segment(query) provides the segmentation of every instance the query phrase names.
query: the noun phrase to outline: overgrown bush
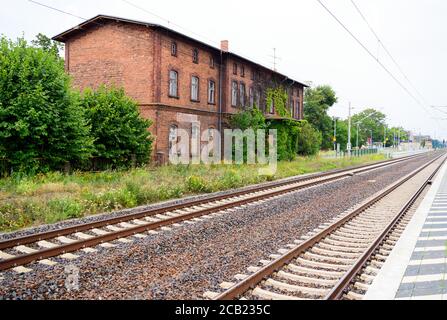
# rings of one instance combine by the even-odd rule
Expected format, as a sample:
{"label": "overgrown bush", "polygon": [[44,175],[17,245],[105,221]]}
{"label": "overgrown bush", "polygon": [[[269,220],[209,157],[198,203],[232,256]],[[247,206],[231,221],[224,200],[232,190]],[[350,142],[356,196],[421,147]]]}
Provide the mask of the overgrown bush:
{"label": "overgrown bush", "polygon": [[307,155],[316,155],[319,151],[321,147],[322,141],[322,135],[319,131],[314,128],[306,121],[301,121],[298,133],[298,154],[306,156]]}
{"label": "overgrown bush", "polygon": [[[313,155],[317,154],[321,146],[321,133],[316,130],[306,121],[298,121],[290,119],[271,120],[267,121],[262,112],[255,108],[254,109],[241,112],[231,117],[230,124],[235,128],[245,130],[249,128],[255,129],[266,129],[266,135],[268,135],[270,129],[277,130],[277,148],[278,160],[284,160],[291,161],[298,155]],[[246,159],[246,138],[244,141],[244,159]]]}
{"label": "overgrown bush", "polygon": [[2,37],[0,41],[0,158],[7,158],[14,171],[31,172],[46,171],[60,168],[67,161],[83,161],[91,156],[93,142],[89,134],[89,128],[76,96],[71,92],[69,77],[65,74],[62,60],[53,53],[42,49],[29,46],[23,38],[14,42]]}
{"label": "overgrown bush", "polygon": [[150,156],[152,144],[152,139],[148,130],[152,121],[143,119],[140,115],[137,103],[125,95],[124,89],[101,87],[95,91],[89,89],[85,90],[82,95],[82,105],[91,128],[91,134],[94,139],[94,156],[111,161],[115,166],[126,167],[130,167],[135,159],[136,165],[147,163]]}
{"label": "overgrown bush", "polygon": [[277,148],[278,160],[286,160],[291,161],[297,156],[298,152],[298,144],[299,122],[292,120],[274,120],[270,122],[269,129],[273,129],[277,130]]}

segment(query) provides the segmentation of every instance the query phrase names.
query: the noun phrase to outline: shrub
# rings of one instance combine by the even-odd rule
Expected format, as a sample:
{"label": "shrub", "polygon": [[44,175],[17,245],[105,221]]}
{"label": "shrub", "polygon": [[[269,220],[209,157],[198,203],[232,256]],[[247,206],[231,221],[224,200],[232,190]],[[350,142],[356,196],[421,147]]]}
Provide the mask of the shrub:
{"label": "shrub", "polygon": [[322,134],[311,126],[307,121],[302,121],[299,128],[298,137],[298,153],[305,156],[308,155],[316,155],[319,151],[321,147],[322,141]]}
{"label": "shrub", "polygon": [[196,193],[203,192],[208,192],[210,191],[206,181],[201,177],[193,175],[191,176],[189,176],[186,180],[186,184],[189,191],[194,192],[198,192]]}
{"label": "shrub", "polygon": [[60,199],[52,199],[48,201],[47,206],[47,212],[45,216],[45,222],[52,223],[68,219],[79,218],[83,216],[83,212],[84,208],[81,204],[76,201],[72,199],[64,198]]}
{"label": "shrub", "polygon": [[132,164],[132,155],[135,155],[135,160],[137,165],[147,163],[150,157],[152,142],[148,129],[152,121],[141,118],[137,103],[125,95],[124,89],[112,88],[101,86],[96,92],[89,89],[85,90],[82,95],[82,105],[85,111],[86,116],[91,126],[91,133],[94,139],[94,155],[112,162],[116,166],[130,167]]}
{"label": "shrub", "polygon": [[284,120],[274,120],[270,122],[269,129],[277,129],[277,148],[278,160],[286,160],[291,161],[297,156],[298,152],[298,138],[300,126],[299,122],[292,120],[282,119]]}
{"label": "shrub", "polygon": [[23,38],[14,42],[2,37],[0,41],[0,156],[8,159],[14,171],[28,172],[32,173],[54,169],[58,169],[67,161],[81,161],[87,159],[91,154],[93,142],[89,135],[89,128],[84,118],[83,111],[79,106],[77,98],[71,91],[69,77],[65,74],[62,60],[53,53],[45,50],[29,46]]}

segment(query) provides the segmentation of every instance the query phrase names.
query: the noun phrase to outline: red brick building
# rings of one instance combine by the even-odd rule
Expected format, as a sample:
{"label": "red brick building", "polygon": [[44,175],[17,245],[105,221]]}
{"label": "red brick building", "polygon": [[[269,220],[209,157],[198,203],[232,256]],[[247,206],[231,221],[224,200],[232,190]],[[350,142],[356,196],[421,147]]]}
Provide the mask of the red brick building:
{"label": "red brick building", "polygon": [[[153,120],[151,131],[156,138],[154,145],[154,153],[160,162],[166,161],[171,137],[178,127],[197,132],[196,123],[200,123],[200,132],[212,128],[221,130],[225,125],[225,120],[228,115],[256,104],[269,117],[275,117],[275,106],[266,106],[265,92],[267,88],[282,85],[289,92],[289,104],[295,120],[303,119],[303,91],[306,85],[233,53],[228,51],[228,41],[222,41],[221,49],[214,47],[159,25],[109,16],[100,15],[58,35],[52,39],[65,43],[65,58],[66,70],[71,74],[75,86],[81,90],[88,87],[95,88],[102,84],[111,84],[124,87],[127,94],[138,102],[143,116]],[[182,118],[187,121],[179,121],[179,114]]]}

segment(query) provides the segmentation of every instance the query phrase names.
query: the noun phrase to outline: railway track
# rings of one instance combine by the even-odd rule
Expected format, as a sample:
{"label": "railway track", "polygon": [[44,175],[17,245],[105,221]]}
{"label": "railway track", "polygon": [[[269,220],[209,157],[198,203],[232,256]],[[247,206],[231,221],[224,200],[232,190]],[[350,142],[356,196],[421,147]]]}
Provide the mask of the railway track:
{"label": "railway track", "polygon": [[279,250],[279,254],[273,254],[268,259],[260,261],[258,265],[249,267],[246,274],[235,275],[236,282],[224,282],[219,286],[226,291],[219,293],[206,291],[204,297],[219,300],[241,299],[246,300],[255,300],[324,299],[328,300],[347,299],[360,299],[388,256],[411,218],[411,213],[407,214],[434,177],[446,160],[445,154],[439,156],[425,164],[385,189],[374,195],[348,212],[342,213],[339,217],[285,248]]}
{"label": "railway track", "polygon": [[100,221],[90,222],[51,231],[43,232],[6,240],[0,242],[0,271],[12,268],[18,272],[27,272],[32,270],[24,266],[35,261],[50,266],[56,264],[51,258],[58,257],[65,259],[73,259],[77,257],[71,253],[81,250],[88,253],[94,252],[97,245],[104,247],[114,247],[112,241],[131,242],[131,237],[142,238],[147,236],[146,232],[153,233],[158,229],[163,230],[170,227],[177,227],[181,223],[192,223],[200,221],[200,217],[211,218],[229,209],[264,200],[299,190],[338,180],[347,178],[353,175],[360,174],[424,156],[418,155],[369,165],[300,177],[251,188],[247,190],[232,192],[228,194],[206,197],[202,199],[188,201],[180,204],[168,205],[163,207],[106,219]]}

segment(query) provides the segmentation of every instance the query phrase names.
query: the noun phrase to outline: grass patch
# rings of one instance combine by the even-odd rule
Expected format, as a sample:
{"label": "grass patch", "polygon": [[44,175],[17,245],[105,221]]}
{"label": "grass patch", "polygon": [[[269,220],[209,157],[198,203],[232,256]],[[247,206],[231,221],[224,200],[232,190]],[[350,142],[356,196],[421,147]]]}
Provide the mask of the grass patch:
{"label": "grass patch", "polygon": [[49,223],[132,207],[195,194],[208,193],[236,188],[248,185],[314,172],[324,171],[383,160],[384,155],[370,155],[359,158],[343,159],[335,159],[315,157],[299,158],[290,162],[279,162],[276,174],[270,177],[258,175],[258,165],[214,165],[168,166],[156,168],[142,168],[125,171],[110,171],[98,173],[75,172],[71,175],[66,175],[56,172],[34,176],[17,175],[0,180],[0,231],[10,231],[44,223]]}

